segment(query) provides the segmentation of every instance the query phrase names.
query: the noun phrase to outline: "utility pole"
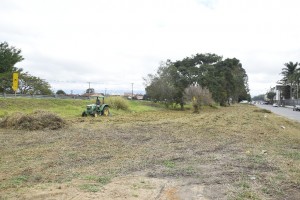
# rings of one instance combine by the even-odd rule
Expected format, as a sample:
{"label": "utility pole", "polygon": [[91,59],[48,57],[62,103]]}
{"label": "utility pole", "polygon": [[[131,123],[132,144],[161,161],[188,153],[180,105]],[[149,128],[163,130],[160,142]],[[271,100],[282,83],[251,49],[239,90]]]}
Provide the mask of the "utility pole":
{"label": "utility pole", "polygon": [[88,99],[90,99],[90,91],[91,93],[90,88],[90,82],[88,82],[89,86],[88,91]]}
{"label": "utility pole", "polygon": [[132,85],[132,93],[131,100],[133,100],[133,84],[135,83],[131,83]]}

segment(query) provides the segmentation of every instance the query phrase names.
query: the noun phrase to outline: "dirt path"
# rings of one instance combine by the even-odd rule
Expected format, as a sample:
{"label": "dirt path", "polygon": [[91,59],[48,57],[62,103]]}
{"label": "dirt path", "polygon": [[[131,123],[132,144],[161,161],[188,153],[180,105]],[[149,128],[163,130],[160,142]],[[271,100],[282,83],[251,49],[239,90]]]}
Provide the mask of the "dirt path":
{"label": "dirt path", "polygon": [[21,194],[18,198],[26,199],[31,200],[44,200],[61,199],[84,200],[90,199],[121,200],[134,200],[138,199],[157,200],[179,200],[183,199],[196,200],[206,200],[203,194],[204,186],[193,184],[188,185],[179,181],[145,177],[137,176],[130,176],[126,177],[119,177],[114,179],[108,184],[102,187],[100,191],[96,192],[84,192],[81,190],[76,189],[78,185],[84,184],[82,182],[74,181],[68,184],[64,184],[48,187],[45,189],[33,189],[27,190],[25,194]]}

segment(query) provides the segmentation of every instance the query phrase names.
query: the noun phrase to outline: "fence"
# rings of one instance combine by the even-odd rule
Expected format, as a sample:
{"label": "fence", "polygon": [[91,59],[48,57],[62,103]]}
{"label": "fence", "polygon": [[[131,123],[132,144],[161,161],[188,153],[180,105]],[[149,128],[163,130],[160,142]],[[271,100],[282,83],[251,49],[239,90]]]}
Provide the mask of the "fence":
{"label": "fence", "polygon": [[289,99],[285,100],[279,100],[277,101],[278,105],[287,106],[291,106],[300,105],[300,99]]}

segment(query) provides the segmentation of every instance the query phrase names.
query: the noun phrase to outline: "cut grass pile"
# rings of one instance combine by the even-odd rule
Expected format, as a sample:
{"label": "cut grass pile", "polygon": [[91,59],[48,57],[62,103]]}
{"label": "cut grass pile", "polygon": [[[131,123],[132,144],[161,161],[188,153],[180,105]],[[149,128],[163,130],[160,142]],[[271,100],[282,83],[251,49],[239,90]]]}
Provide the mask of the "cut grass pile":
{"label": "cut grass pile", "polygon": [[23,130],[43,130],[45,129],[54,130],[58,129],[63,128],[66,123],[62,118],[55,114],[47,111],[39,110],[37,110],[33,112],[28,114],[20,113],[14,113],[6,117],[2,120],[0,122],[0,127],[5,128]]}
{"label": "cut grass pile", "polygon": [[[139,174],[144,176],[170,180],[174,179],[186,184],[204,185],[204,196],[209,199],[297,199],[300,195],[300,124],[278,116],[272,113],[266,113],[253,106],[245,105],[236,105],[230,107],[215,109],[206,108],[198,114],[192,114],[192,111],[169,111],[160,109],[156,111],[119,113],[107,118],[69,118],[70,126],[54,131],[27,131],[4,129],[0,129],[0,197],[10,199],[19,197],[30,188],[45,188],[52,184],[68,183],[69,187],[75,187],[79,190],[86,192],[101,192],[102,186],[109,183],[115,177]],[[71,183],[78,181],[83,183],[78,186]]]}

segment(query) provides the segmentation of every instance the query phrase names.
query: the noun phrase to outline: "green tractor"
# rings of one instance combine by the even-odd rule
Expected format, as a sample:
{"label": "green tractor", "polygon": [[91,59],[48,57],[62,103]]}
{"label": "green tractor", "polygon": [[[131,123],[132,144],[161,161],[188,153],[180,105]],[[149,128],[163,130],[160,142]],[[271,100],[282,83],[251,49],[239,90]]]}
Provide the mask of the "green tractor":
{"label": "green tractor", "polygon": [[[96,117],[100,115],[105,116],[110,116],[109,105],[104,103],[104,96],[99,96],[98,98],[97,96],[96,102],[95,104],[91,104],[87,105],[86,109],[87,110],[83,111],[82,116],[83,117],[91,116]],[[102,98],[102,104],[101,102],[100,98],[101,100]]]}

